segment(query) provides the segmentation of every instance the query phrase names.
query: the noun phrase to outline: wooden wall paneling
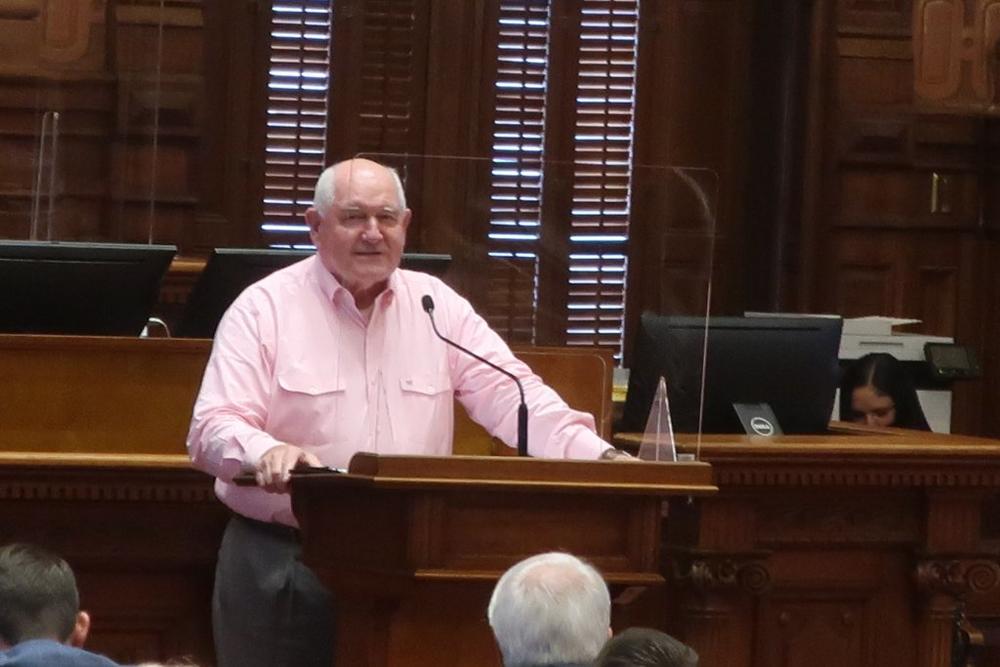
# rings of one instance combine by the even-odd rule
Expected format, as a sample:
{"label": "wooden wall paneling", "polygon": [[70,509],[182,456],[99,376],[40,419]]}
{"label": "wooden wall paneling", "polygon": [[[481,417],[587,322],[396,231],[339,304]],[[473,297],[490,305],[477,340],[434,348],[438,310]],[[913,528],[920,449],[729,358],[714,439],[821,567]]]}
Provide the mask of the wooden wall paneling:
{"label": "wooden wall paneling", "polygon": [[960,113],[995,114],[999,112],[997,92],[996,51],[1000,38],[1000,4],[995,0],[979,0],[975,2],[964,2],[960,0],[918,0],[914,8],[913,29],[915,76],[914,86],[919,107],[939,110],[948,109]]}
{"label": "wooden wall paneling", "polygon": [[794,2],[776,3],[759,0],[756,4],[751,59],[748,122],[753,131],[748,132],[746,172],[745,223],[743,236],[738,241],[745,264],[742,279],[742,302],[745,309],[761,311],[789,309],[785,304],[790,290],[783,273],[797,264],[801,234],[801,180],[809,46],[809,27],[814,6],[812,2]]}
{"label": "wooden wall paneling", "polygon": [[[53,110],[60,113],[53,238],[169,242],[190,248],[199,237],[210,236],[209,245],[240,237],[238,230],[245,227],[241,212],[246,193],[235,166],[247,157],[234,149],[248,145],[246,116],[254,106],[233,98],[230,90],[245,91],[251,70],[239,56],[254,46],[245,5],[184,0],[162,8],[158,2],[107,2],[81,3],[52,0],[38,3],[38,11],[0,14],[0,33],[12,48],[0,71],[0,83],[8,93],[0,115],[0,143],[21,158],[8,160],[0,168],[0,236],[26,238],[42,114]],[[194,222],[215,217],[215,236],[199,234]]]}
{"label": "wooden wall paneling", "polygon": [[489,292],[482,277],[483,263],[488,262],[485,243],[490,212],[489,179],[492,164],[489,156],[492,143],[492,101],[494,97],[497,21],[498,3],[494,0],[478,0],[457,5],[445,2],[431,2],[426,64],[429,74],[426,80],[426,125],[422,150],[429,158],[420,162],[418,177],[409,189],[414,220],[408,233],[407,247],[417,251],[450,253],[454,259],[446,280],[483,311]]}
{"label": "wooden wall paneling", "polygon": [[[669,232],[690,232],[692,219],[671,213],[669,208],[646,206],[673,178],[653,170],[670,165],[707,168],[718,175],[714,205],[715,227],[708,231],[702,218],[697,227],[709,235],[715,266],[726,267],[713,275],[714,309],[720,312],[739,308],[739,281],[744,263],[736,244],[727,244],[721,239],[740,238],[744,223],[742,212],[745,155],[749,54],[754,16],[752,2],[705,2],[686,0],[643,4],[639,40],[634,162],[637,167],[633,193],[633,215],[630,225],[630,241],[626,331],[629,339],[643,310],[657,307],[667,286],[662,264],[658,263],[666,228],[664,221],[680,222],[682,226]],[[702,263],[688,282],[702,283]],[[664,197],[658,203],[673,206]]]}
{"label": "wooden wall paneling", "polygon": [[[181,242],[185,228],[193,228],[196,201],[194,168],[197,158],[198,123],[203,95],[204,24],[200,6],[174,6],[163,8],[147,3],[115,6],[115,52],[112,67],[119,84],[115,150],[117,166],[111,208],[118,227],[118,239],[134,242]],[[160,215],[161,205],[167,209]]]}
{"label": "wooden wall paneling", "polygon": [[832,248],[830,269],[831,299],[827,305],[847,317],[877,314],[886,314],[919,318],[925,321],[920,330],[933,335],[955,335],[961,317],[971,311],[963,295],[964,283],[969,281],[963,268],[975,263],[974,248],[961,238],[941,233],[916,235],[868,230],[852,230],[837,232]]}
{"label": "wooden wall paneling", "polygon": [[[970,13],[982,11],[980,3],[878,2],[842,0],[837,3],[834,33],[814,30],[813,43],[824,62],[815,64],[811,75],[832,82],[830,91],[813,93],[815,100],[827,100],[818,111],[813,140],[818,148],[807,151],[806,216],[812,214],[813,247],[804,249],[816,270],[810,282],[815,292],[799,300],[803,310],[835,310],[847,315],[879,313],[922,318],[921,331],[949,335],[978,349],[995,344],[983,321],[986,296],[981,288],[989,265],[980,239],[990,207],[991,189],[989,177],[991,121],[959,114],[951,103],[933,106],[914,93],[914,81],[926,72],[921,49],[931,49],[941,65],[936,85],[944,85],[955,60],[968,58]],[[956,384],[952,427],[960,432],[979,432],[984,408],[997,400],[980,394],[987,385],[969,382]],[[966,95],[969,68],[962,64],[958,96]],[[948,14],[935,23],[921,17],[924,10]],[[826,35],[836,50],[824,52],[816,43]],[[921,41],[924,27],[932,32],[932,41]],[[948,51],[960,37],[959,54]]]}
{"label": "wooden wall paneling", "polygon": [[997,69],[998,48],[1000,50],[1000,0],[981,0],[981,10],[977,16],[974,28],[976,39],[981,45],[984,56],[974,60],[972,64],[973,69],[972,76],[973,88],[978,98],[985,100],[986,112],[994,115],[1000,111],[1000,73]]}
{"label": "wooden wall paneling", "polygon": [[817,0],[813,3],[809,31],[809,43],[804,128],[801,186],[802,190],[801,217],[798,233],[798,256],[787,264],[781,278],[786,286],[785,308],[802,312],[811,312],[822,299],[818,295],[827,278],[825,274],[825,255],[822,251],[823,233],[826,223],[828,194],[827,181],[835,163],[827,148],[836,129],[836,122],[829,110],[837,98],[837,88],[829,84],[837,74],[834,57],[836,45],[835,17],[836,6],[832,0]]}
{"label": "wooden wall paneling", "polygon": [[91,615],[93,624],[87,647],[124,664],[189,656],[203,666],[215,663],[211,632],[211,598],[215,558],[228,512],[214,497],[211,478],[188,468],[185,457],[175,456],[176,461],[138,464],[121,455],[118,463],[88,464],[83,454],[76,466],[51,455],[46,463],[29,463],[7,448],[0,465],[0,543],[23,541],[39,544],[59,553],[75,569],[82,605]]}
{"label": "wooden wall paneling", "polygon": [[201,2],[203,41],[200,87],[192,127],[197,133],[198,142],[192,156],[191,189],[197,200],[192,220],[181,238],[183,252],[201,252],[216,246],[257,246],[262,243],[258,223],[261,215],[262,170],[252,169],[253,162],[262,160],[265,145],[266,99],[269,46],[267,25],[270,15],[270,3],[254,2],[231,3]]}
{"label": "wooden wall paneling", "polygon": [[913,229],[920,228],[971,230],[977,228],[979,216],[979,175],[973,172],[936,171],[884,168],[877,166],[862,169],[852,166],[843,166],[838,173],[839,215],[835,222],[837,226],[876,228],[884,227]]}
{"label": "wooden wall paneling", "polygon": [[880,245],[864,246],[860,243],[854,244],[838,239],[831,254],[831,261],[826,263],[826,279],[823,283],[829,296],[828,309],[847,317],[852,317],[893,312],[900,286],[899,270],[892,256]]}
{"label": "wooden wall paneling", "polygon": [[837,29],[841,34],[873,35],[909,34],[912,17],[913,0],[837,0]]}
{"label": "wooden wall paneling", "polygon": [[962,79],[963,37],[966,3],[962,0],[917,0],[913,18],[915,90],[919,96],[934,100],[948,99],[959,91]]}
{"label": "wooden wall paneling", "polygon": [[902,38],[850,37],[838,35],[836,42],[837,54],[834,84],[836,88],[838,109],[849,109],[881,108],[883,115],[887,107],[906,113],[913,98],[912,75],[912,63],[909,50],[910,41]]}

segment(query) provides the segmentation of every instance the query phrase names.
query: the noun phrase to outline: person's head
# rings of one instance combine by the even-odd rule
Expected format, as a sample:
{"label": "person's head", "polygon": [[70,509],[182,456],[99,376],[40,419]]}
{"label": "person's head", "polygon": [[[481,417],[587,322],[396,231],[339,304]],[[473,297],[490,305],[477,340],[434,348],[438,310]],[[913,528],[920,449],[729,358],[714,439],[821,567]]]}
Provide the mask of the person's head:
{"label": "person's head", "polygon": [[588,663],[594,659],[610,635],[610,596],[606,585],[601,576],[592,566],[569,554],[553,552],[533,556],[516,564],[504,573],[495,587],[488,608],[488,619],[502,654],[505,667],[518,667],[524,665],[552,665],[566,663]]}
{"label": "person's head", "polygon": [[930,430],[920,405],[912,380],[903,364],[891,355],[884,353],[872,353],[861,357],[850,365],[843,375],[840,386],[840,415],[842,420],[882,427],[890,426],[915,429]]}
{"label": "person's head", "polygon": [[79,610],[79,597],[73,572],[64,560],[42,548],[30,544],[15,543],[0,548],[0,647],[11,646],[31,639],[48,639],[76,646],[82,646],[89,630],[90,622],[88,614]]}
{"label": "person's head", "polygon": [[607,642],[594,663],[594,667],[697,667],[699,663],[699,656],[693,649],[664,632],[647,628],[629,628]]}
{"label": "person's head", "polygon": [[310,230],[310,237],[324,266],[357,299],[359,307],[366,307],[386,287],[389,276],[399,265],[411,216],[398,175],[394,170],[372,161],[359,158],[337,163],[324,171],[317,182],[313,206],[308,209],[305,216]]}

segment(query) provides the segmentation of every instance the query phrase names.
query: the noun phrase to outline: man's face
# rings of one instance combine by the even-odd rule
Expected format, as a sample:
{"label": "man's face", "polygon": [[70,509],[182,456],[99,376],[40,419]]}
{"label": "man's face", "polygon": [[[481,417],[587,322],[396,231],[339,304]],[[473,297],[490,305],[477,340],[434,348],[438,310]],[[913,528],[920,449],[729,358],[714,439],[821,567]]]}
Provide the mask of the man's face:
{"label": "man's face", "polygon": [[365,160],[355,160],[336,166],[334,174],[334,202],[324,217],[311,207],[306,215],[311,238],[326,269],[331,272],[345,288],[357,297],[362,294],[373,297],[385,288],[387,279],[400,262],[411,212],[401,208],[394,179],[384,167]]}

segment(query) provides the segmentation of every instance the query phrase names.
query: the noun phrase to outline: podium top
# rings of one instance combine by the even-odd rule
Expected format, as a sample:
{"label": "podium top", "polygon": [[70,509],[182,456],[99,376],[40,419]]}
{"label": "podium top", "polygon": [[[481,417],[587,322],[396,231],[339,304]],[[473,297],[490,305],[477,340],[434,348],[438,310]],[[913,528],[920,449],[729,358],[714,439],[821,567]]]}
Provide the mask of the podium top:
{"label": "podium top", "polygon": [[389,488],[474,487],[540,489],[586,489],[590,492],[653,495],[705,495],[715,493],[718,488],[713,484],[711,466],[703,462],[659,463],[649,462],[591,461],[506,457],[456,456],[441,457],[382,455],[362,452],[353,456],[347,473],[315,472],[294,475],[294,484],[299,487],[310,484],[309,480],[339,479],[341,483]]}

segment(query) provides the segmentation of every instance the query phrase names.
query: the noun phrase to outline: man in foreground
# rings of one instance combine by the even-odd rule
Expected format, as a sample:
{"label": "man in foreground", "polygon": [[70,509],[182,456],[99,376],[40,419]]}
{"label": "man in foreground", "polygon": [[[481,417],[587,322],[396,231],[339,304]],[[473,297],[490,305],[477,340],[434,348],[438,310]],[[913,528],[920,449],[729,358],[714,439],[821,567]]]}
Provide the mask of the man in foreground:
{"label": "man in foreground", "polygon": [[[464,299],[432,275],[398,269],[411,216],[396,172],[370,160],[354,159],[329,167],[318,180],[314,204],[305,214],[317,255],[277,272],[245,290],[221,320],[191,423],[187,447],[196,466],[217,478],[216,493],[234,512],[220,548],[213,613],[219,667],[329,666],[332,660],[330,595],[298,560],[297,526],[287,491],[291,471],[300,466],[347,467],[354,453],[364,451],[386,454],[447,455],[452,450],[453,396],[492,434],[512,445],[517,429],[518,389],[508,378],[437,339],[421,303],[430,296],[440,332],[521,378],[529,408],[530,450],[537,457],[594,459],[617,452],[595,434],[592,416],[572,410],[522,363]],[[257,487],[236,487],[233,477],[246,470],[256,474]]]}
{"label": "man in foreground", "polygon": [[552,552],[531,557],[516,564],[504,573],[494,589],[488,608],[488,619],[502,654],[504,667],[575,666],[590,665],[611,635],[610,620],[610,597],[607,587],[600,574],[590,565],[570,554]]}

